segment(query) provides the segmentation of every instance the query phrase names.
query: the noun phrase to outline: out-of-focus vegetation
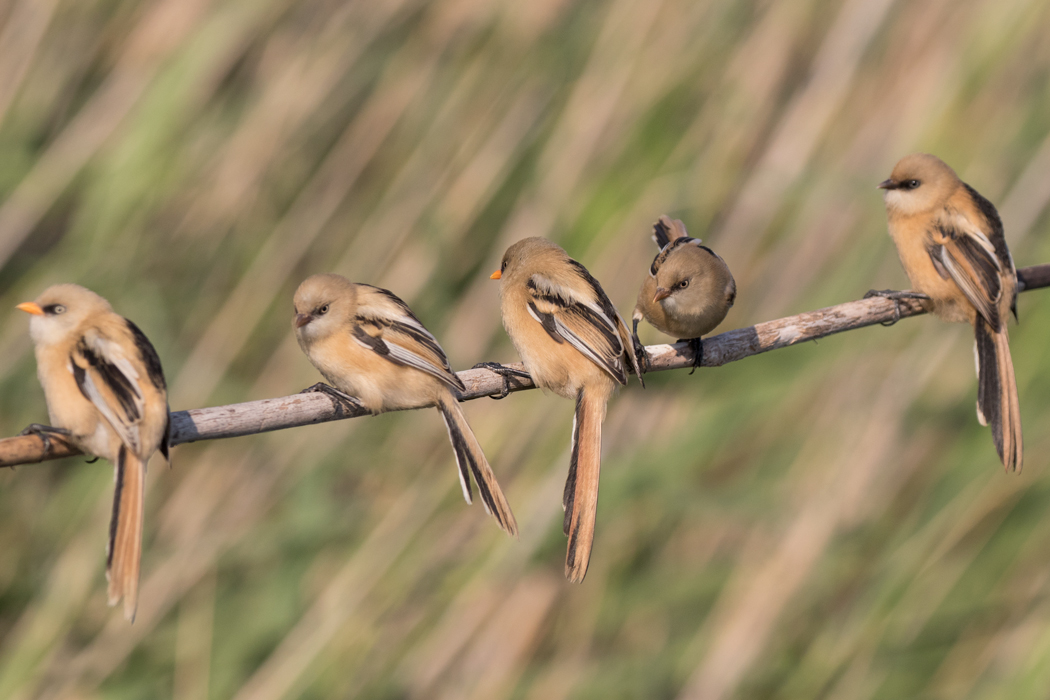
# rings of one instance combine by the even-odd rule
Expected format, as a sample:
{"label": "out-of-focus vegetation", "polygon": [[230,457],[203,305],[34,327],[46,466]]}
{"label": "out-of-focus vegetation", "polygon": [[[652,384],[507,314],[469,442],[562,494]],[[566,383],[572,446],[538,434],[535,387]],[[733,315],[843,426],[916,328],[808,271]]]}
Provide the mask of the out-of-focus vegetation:
{"label": "out-of-focus vegetation", "polygon": [[[654,251],[648,229],[661,212],[679,217],[727,259],[741,291],[724,329],[859,297],[870,288],[905,287],[875,186],[905,152],[934,151],[999,206],[1018,266],[1050,261],[1050,8],[1044,0],[798,0],[775,2],[664,0],[356,0],[8,0],[0,10],[0,434],[47,418],[23,315],[11,308],[59,280],[93,287],[146,331],[163,357],[175,410],[293,393],[319,379],[291,336],[291,293],[305,275],[328,270],[396,290],[442,341],[455,367],[515,358],[499,322],[496,284],[487,279],[507,244],[526,235],[550,236],[590,268],[626,315]],[[104,604],[104,547],[113,470],[77,459],[0,473],[0,698],[230,698],[1043,698],[1050,684],[1050,292],[1023,294],[1012,341],[1027,441],[1024,473],[1006,476],[974,411],[976,388],[969,331],[927,317],[855,332],[710,370],[653,375],[646,391],[633,382],[609,406],[595,553],[584,585],[563,580],[560,492],[567,465],[572,403],[536,391],[465,407],[517,514],[522,539],[505,538],[478,506],[463,505],[444,428],[434,411],[403,413],[175,449],[173,468],[151,470],[141,603],[134,626]]]}

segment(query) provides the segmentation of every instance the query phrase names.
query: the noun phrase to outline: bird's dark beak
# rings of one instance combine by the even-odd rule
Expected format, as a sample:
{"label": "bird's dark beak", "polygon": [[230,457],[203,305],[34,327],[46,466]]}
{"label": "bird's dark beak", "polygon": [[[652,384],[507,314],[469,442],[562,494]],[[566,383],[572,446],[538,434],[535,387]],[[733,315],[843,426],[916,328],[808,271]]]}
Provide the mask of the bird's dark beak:
{"label": "bird's dark beak", "polygon": [[33,315],[44,315],[44,311],[39,305],[34,302],[26,302],[17,305],[16,308]]}
{"label": "bird's dark beak", "polygon": [[658,287],[655,294],[654,299],[654,303],[660,302],[660,301],[669,297],[672,293],[667,289],[662,287]]}
{"label": "bird's dark beak", "polygon": [[899,189],[900,183],[896,181],[891,178],[884,181],[878,184],[877,188],[887,190]]}
{"label": "bird's dark beak", "polygon": [[297,313],[295,319],[295,326],[297,329],[302,327],[308,324],[312,320],[312,316],[308,314]]}

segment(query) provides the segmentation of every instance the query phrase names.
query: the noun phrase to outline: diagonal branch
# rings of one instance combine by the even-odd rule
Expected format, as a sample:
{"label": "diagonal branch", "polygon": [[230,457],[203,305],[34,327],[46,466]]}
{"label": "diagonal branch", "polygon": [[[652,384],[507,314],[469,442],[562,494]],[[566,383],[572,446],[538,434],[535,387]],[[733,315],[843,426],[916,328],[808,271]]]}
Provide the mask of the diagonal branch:
{"label": "diagonal branch", "polygon": [[[876,296],[741,328],[707,338],[703,343],[703,366],[716,367],[754,355],[846,331],[873,325],[893,323],[897,315],[894,301]],[[349,408],[330,396],[320,393],[306,393],[283,397],[172,413],[171,444],[236,437],[369,415],[365,410]],[[56,436],[51,436],[49,449],[37,434],[0,439],[0,467],[34,463],[79,454],[77,450]],[[692,367],[693,354],[687,342],[646,347],[651,358],[651,372]],[[466,387],[462,401],[500,395],[503,378],[487,369],[473,369],[457,373]],[[1050,263],[1018,270],[1020,292],[1050,286]],[[924,314],[917,300],[904,299],[899,301],[899,318]],[[530,380],[512,377],[508,380],[512,392],[534,388]],[[522,364],[508,365],[520,369]]]}

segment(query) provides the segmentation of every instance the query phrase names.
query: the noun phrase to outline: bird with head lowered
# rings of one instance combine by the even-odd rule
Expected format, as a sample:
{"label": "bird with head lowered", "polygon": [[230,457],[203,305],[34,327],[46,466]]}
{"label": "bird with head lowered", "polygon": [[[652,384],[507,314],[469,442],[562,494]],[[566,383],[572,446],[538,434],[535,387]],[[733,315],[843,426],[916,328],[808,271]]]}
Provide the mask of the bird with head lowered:
{"label": "bird with head lowered", "polygon": [[643,318],[659,331],[688,342],[693,352],[693,372],[703,361],[703,347],[701,337],[716,328],[723,320],[736,299],[736,283],[725,261],[699,239],[689,237],[683,222],[664,215],[653,226],[653,238],[660,250],[654,259],[640,290],[633,316],[633,341],[641,372],[648,371],[649,357],[638,337],[638,324]]}

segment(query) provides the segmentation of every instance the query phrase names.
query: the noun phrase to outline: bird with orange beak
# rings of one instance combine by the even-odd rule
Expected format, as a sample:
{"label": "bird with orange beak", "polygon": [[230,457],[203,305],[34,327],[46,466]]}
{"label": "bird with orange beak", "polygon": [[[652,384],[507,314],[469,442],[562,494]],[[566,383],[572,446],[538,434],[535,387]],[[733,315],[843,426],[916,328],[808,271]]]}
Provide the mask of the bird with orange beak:
{"label": "bird with orange beak", "polygon": [[883,191],[890,232],[914,292],[871,291],[869,295],[918,298],[926,310],[949,322],[966,322],[974,327],[978,385],[977,416],[982,425],[990,425],[997,453],[1007,470],[1020,470],[1023,459],[1023,443],[1019,403],[1006,323],[1012,311],[1016,317],[1017,273],[1005,240],[1002,222],[994,205],[958,177],[954,170],[934,155],[914,154],[899,160],[888,179],[878,185]]}
{"label": "bird with orange beak", "polygon": [[693,351],[693,372],[703,361],[703,347],[701,337],[713,330],[723,321],[736,299],[736,283],[725,261],[698,239],[689,237],[683,222],[664,215],[653,226],[653,238],[660,250],[654,259],[640,290],[633,316],[633,338],[635,350],[643,372],[648,369],[649,358],[637,335],[638,324],[643,318],[659,331],[689,343]]}
{"label": "bird with orange beak", "polygon": [[55,435],[87,454],[104,458],[114,464],[116,484],[107,554],[108,601],[111,606],[123,599],[125,618],[133,621],[137,607],[143,527],[146,466],[153,453],[159,450],[169,460],[170,423],[165,380],[158,355],[149,340],[133,322],[116,314],[105,299],[84,287],[65,283],[46,289],[36,301],[19,304],[17,308],[31,314],[30,331],[51,425],[30,425],[23,434],[39,434],[47,445]]}
{"label": "bird with orange beak", "polygon": [[[589,565],[596,520],[600,466],[601,430],[608,401],[617,386],[627,384],[627,373],[636,367],[630,334],[625,323],[598,282],[583,265],[570,258],[563,249],[547,239],[535,237],[522,240],[507,248],[500,268],[490,276],[501,281],[500,290],[503,324],[535,385],[576,401],[570,465],[563,497],[565,512],[563,528],[569,539],[564,572],[571,582],[583,582]],[[480,365],[502,374],[515,373],[513,369],[490,363]]]}

